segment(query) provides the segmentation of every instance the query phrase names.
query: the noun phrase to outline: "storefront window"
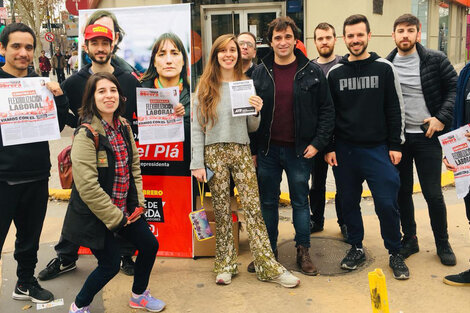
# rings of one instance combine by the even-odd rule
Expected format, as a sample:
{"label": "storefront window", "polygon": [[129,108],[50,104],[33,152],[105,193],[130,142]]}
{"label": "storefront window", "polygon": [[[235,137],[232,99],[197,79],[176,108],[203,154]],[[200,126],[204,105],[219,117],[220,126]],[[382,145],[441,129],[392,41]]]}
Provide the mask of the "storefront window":
{"label": "storefront window", "polygon": [[[257,38],[258,55],[265,53],[270,48],[266,38],[267,28],[267,24],[276,17],[285,14],[293,19],[302,33],[302,42],[304,34],[304,23],[303,0],[290,0],[286,1],[280,0],[269,1],[265,0],[239,0],[235,1],[217,0],[183,0],[182,3],[191,3],[192,51],[191,62],[192,60],[192,90],[194,91],[200,76],[203,70],[204,59],[213,41],[219,36],[226,33],[233,33],[237,34],[244,31],[250,31],[254,33]],[[201,20],[201,6],[203,6],[207,13]],[[261,4],[258,6],[252,5],[257,3]],[[284,8],[283,13],[280,7]],[[214,8],[210,8],[213,4]]]}
{"label": "storefront window", "polygon": [[439,30],[438,45],[438,49],[446,54],[447,54],[448,41],[449,23],[449,1],[445,0],[446,1],[442,1],[438,4],[439,6]]}
{"label": "storefront window", "polygon": [[428,29],[428,13],[429,1],[427,0],[412,0],[412,14],[416,16],[420,20],[421,24],[421,44],[426,47],[427,47]]}

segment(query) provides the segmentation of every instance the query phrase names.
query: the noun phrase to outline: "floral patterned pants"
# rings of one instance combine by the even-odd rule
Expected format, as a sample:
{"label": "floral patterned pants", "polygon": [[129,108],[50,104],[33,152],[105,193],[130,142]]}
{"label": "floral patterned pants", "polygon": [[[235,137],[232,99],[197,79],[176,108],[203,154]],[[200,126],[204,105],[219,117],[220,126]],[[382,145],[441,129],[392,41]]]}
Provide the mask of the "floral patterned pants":
{"label": "floral patterned pants", "polygon": [[237,256],[232,231],[232,219],[230,205],[230,173],[231,173],[240,196],[241,203],[246,219],[246,226],[251,251],[253,255],[256,272],[259,280],[268,280],[276,277],[283,273],[286,269],[276,261],[270,245],[265,224],[261,214],[256,174],[250,151],[249,145],[230,143],[216,143],[205,147],[204,156],[206,165],[214,172],[214,176],[208,183],[211,191],[216,223],[216,250],[214,270],[217,274],[226,272],[234,274],[238,273],[236,260]]}

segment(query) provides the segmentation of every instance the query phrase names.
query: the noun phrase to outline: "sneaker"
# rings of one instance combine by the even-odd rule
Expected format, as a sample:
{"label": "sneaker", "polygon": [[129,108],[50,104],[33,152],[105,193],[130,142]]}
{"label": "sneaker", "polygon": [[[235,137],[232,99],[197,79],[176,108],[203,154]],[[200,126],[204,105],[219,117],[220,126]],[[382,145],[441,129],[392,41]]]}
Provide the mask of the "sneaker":
{"label": "sneaker", "polygon": [[404,280],[409,279],[409,270],[407,266],[404,261],[404,257],[401,254],[397,253],[399,254],[394,254],[390,255],[389,261],[389,265],[393,271],[393,275],[395,279],[400,280]]}
{"label": "sneaker", "polygon": [[310,219],[310,232],[311,234],[314,233],[323,231],[324,229],[323,225],[319,225],[321,224],[315,222],[312,218],[313,217],[311,214]]}
{"label": "sneaker", "polygon": [[300,280],[295,276],[288,271],[286,269],[286,271],[277,277],[270,280],[267,280],[267,282],[270,282],[279,284],[284,287],[289,288],[293,288],[299,285],[300,284]]}
{"label": "sneaker", "polygon": [[[251,261],[247,267],[247,271],[251,273],[255,273],[256,271],[254,263],[254,261]],[[278,261],[278,251],[277,248],[274,252],[275,260]]]}
{"label": "sneaker", "polygon": [[89,309],[89,306],[87,306],[80,308],[77,307],[74,302],[70,305],[69,313],[91,313]]}
{"label": "sneaker", "polygon": [[314,276],[318,275],[318,271],[311,259],[309,252],[309,248],[300,245],[298,246],[297,247],[297,254],[296,259],[297,263],[301,270],[301,272],[305,275]]}
{"label": "sneaker", "polygon": [[16,300],[30,300],[35,303],[46,303],[54,300],[54,296],[51,292],[47,290],[42,288],[36,280],[34,282],[21,284],[19,283],[16,284],[15,289],[12,294],[12,298]]}
{"label": "sneaker", "polygon": [[216,277],[216,284],[221,285],[227,285],[231,283],[231,279],[232,275],[231,273],[219,273]]}
{"label": "sneaker", "polygon": [[43,281],[52,279],[62,274],[73,270],[76,269],[76,264],[77,263],[73,262],[67,265],[62,264],[59,258],[54,258],[47,264],[46,268],[41,271],[38,276],[39,280]]}
{"label": "sneaker", "polygon": [[456,257],[448,241],[444,243],[436,244],[437,250],[437,254],[439,257],[443,265],[451,266],[455,266],[456,264]]}
{"label": "sneaker", "polygon": [[468,270],[458,274],[445,276],[444,280],[443,278],[444,283],[449,285],[456,286],[470,286],[470,269]]}
{"label": "sneaker", "polygon": [[344,224],[340,226],[340,230],[343,237],[344,241],[347,241],[348,239],[348,235],[347,228],[346,224]]}
{"label": "sneaker", "polygon": [[420,251],[419,250],[418,240],[416,236],[412,236],[411,238],[403,239],[401,243],[402,243],[402,248],[400,249],[400,253],[405,259],[409,257],[411,255]]}
{"label": "sneaker", "polygon": [[121,259],[121,264],[120,269],[125,275],[130,276],[134,276],[134,270],[135,264],[131,256],[122,256]]}
{"label": "sneaker", "polygon": [[349,270],[353,270],[357,269],[357,267],[364,263],[366,259],[364,251],[354,246],[353,245],[341,262],[341,268],[344,269]]}
{"label": "sneaker", "polygon": [[132,294],[129,302],[129,306],[132,308],[139,309],[144,309],[151,312],[158,312],[162,311],[165,307],[166,304],[161,300],[155,298],[150,295],[150,291],[146,290],[144,293],[136,297],[135,298]]}

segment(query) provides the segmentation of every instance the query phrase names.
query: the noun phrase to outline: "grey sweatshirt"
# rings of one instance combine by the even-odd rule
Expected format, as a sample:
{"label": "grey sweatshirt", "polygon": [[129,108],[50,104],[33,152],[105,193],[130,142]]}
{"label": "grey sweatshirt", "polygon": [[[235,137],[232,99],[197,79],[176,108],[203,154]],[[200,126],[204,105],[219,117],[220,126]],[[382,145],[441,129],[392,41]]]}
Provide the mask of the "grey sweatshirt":
{"label": "grey sweatshirt", "polygon": [[213,127],[209,129],[204,133],[197,117],[197,112],[199,108],[199,104],[196,96],[193,102],[191,126],[191,144],[192,148],[190,170],[205,168],[204,157],[204,146],[216,143],[227,143],[250,144],[248,133],[256,131],[259,126],[260,120],[260,114],[257,116],[246,116],[232,117],[230,94],[229,87],[229,83],[223,82],[221,86],[220,95],[220,101],[217,106],[217,115],[218,119]]}

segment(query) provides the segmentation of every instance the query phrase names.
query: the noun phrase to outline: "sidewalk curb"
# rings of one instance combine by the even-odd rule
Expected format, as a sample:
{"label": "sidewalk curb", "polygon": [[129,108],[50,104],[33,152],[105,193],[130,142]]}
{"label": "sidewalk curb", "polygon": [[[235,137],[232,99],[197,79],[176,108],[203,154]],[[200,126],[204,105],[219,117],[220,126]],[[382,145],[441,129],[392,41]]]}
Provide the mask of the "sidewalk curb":
{"label": "sidewalk curb", "polygon": [[[54,189],[50,188],[49,191],[49,197],[53,199],[67,201],[70,199],[71,189]],[[447,172],[442,173],[441,184],[442,187],[448,186],[454,184],[454,179],[453,172],[449,171],[445,171]],[[286,205],[290,205],[290,197],[288,192],[282,192],[280,196],[280,203]],[[326,194],[326,200],[334,200],[336,192],[328,191]],[[421,192],[421,188],[419,183],[413,185],[413,193],[417,193]],[[361,196],[363,198],[371,197],[371,193],[370,190],[364,190]],[[210,193],[206,193],[206,196],[210,196]]]}

